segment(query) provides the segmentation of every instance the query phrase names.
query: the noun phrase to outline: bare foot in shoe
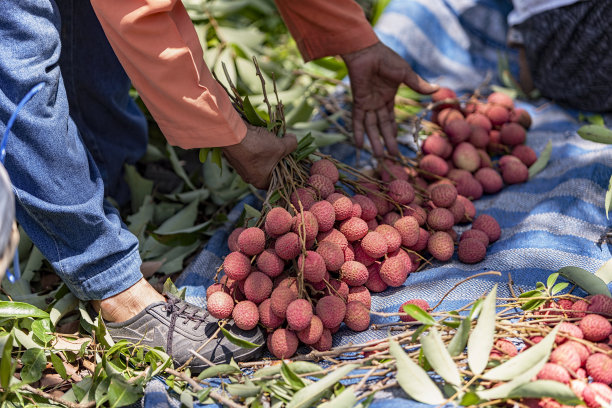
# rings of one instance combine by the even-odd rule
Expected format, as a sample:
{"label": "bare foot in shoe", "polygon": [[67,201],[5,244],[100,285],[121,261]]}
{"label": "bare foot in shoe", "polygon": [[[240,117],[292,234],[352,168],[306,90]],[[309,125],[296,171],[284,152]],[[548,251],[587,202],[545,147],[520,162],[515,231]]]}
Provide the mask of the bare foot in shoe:
{"label": "bare foot in shoe", "polygon": [[102,317],[107,321],[112,322],[123,322],[135,316],[151,304],[166,300],[165,297],[158,292],[143,278],[131,287],[113,296],[103,300],[96,300],[92,301],[92,305],[96,311],[101,310]]}

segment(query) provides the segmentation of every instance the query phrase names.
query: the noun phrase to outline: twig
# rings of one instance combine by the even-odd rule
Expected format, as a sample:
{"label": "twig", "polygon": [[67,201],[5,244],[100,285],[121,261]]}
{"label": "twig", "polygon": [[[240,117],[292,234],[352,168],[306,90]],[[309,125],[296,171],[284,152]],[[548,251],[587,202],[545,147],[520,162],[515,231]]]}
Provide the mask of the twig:
{"label": "twig", "polygon": [[[234,401],[215,390],[211,390],[209,396],[216,401],[222,404],[231,408],[245,408],[245,406]],[[181,372],[168,368],[164,371],[188,383],[194,390],[199,391],[205,389],[197,383],[194,379]]]}
{"label": "twig", "polygon": [[28,392],[32,393],[44,398],[64,405],[70,408],[90,408],[96,406],[96,401],[91,401],[85,404],[75,403],[53,395],[45,392],[39,389],[33,387],[29,385],[21,386],[21,388]]}
{"label": "twig", "polygon": [[496,275],[501,276],[501,272],[495,271],[491,271],[487,272],[484,272],[473,275],[455,284],[439,301],[435,306],[430,309],[435,310],[450,293],[460,285],[474,278],[486,275]]}

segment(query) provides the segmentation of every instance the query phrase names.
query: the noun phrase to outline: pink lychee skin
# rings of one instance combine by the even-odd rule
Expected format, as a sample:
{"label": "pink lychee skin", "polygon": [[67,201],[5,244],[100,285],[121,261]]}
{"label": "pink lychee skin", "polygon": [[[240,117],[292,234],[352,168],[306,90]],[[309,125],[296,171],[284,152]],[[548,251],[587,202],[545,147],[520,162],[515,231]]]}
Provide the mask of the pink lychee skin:
{"label": "pink lychee skin", "polygon": [[268,339],[268,348],[274,356],[280,359],[288,358],[294,355],[297,350],[299,342],[298,338],[296,334],[286,329],[276,329]]}
{"label": "pink lychee skin", "polygon": [[267,213],[264,228],[267,233],[272,236],[279,236],[289,231],[291,227],[292,217],[288,211],[281,207],[274,207]]}
{"label": "pink lychee skin", "polygon": [[232,313],[234,306],[234,301],[230,295],[222,291],[218,291],[211,294],[207,300],[207,309],[210,314],[214,317],[218,319],[224,319],[229,317]]}
{"label": "pink lychee skin", "polygon": [[487,214],[481,214],[473,221],[472,228],[480,230],[486,233],[491,243],[499,239],[501,235],[501,229],[497,221],[491,216]]}
{"label": "pink lychee skin", "polygon": [[330,179],[323,175],[319,174],[314,174],[309,177],[308,184],[317,191],[322,199],[326,198],[335,191],[334,183]]}
{"label": "pink lychee skin", "polygon": [[312,240],[316,238],[319,231],[318,228],[318,222],[315,216],[309,211],[305,211],[297,213],[293,220],[292,227],[292,231],[300,236],[304,235],[306,241]]}
{"label": "pink lychee skin", "polygon": [[332,335],[330,330],[325,328],[324,328],[321,336],[319,340],[312,345],[312,347],[319,351],[326,351],[332,348]]}
{"label": "pink lychee skin", "polygon": [[597,294],[589,297],[589,305],[587,310],[590,312],[595,313],[609,317],[612,317],[612,298],[602,294]]}
{"label": "pink lychee skin", "polygon": [[[426,300],[422,299],[412,299],[403,303],[399,308],[398,312],[401,313],[405,313],[403,306],[409,304],[413,304],[419,307],[425,311],[428,311],[430,308],[430,306]],[[413,317],[407,314],[402,314],[404,315],[400,315],[400,321],[407,322],[416,321]]]}
{"label": "pink lychee skin", "polygon": [[486,245],[483,244],[483,242],[475,238],[466,238],[460,240],[457,251],[459,260],[464,263],[471,264],[477,263],[481,261],[485,258],[486,254]]}
{"label": "pink lychee skin", "polygon": [[354,195],[351,199],[358,204],[359,204],[362,210],[361,218],[366,221],[374,219],[377,215],[378,211],[374,203],[371,199],[366,196],[359,194]]}
{"label": "pink lychee skin", "polygon": [[260,322],[262,325],[268,329],[275,329],[281,326],[285,320],[285,319],[274,314],[271,308],[271,299],[265,299],[258,307]]}
{"label": "pink lychee skin", "polygon": [[329,160],[325,159],[321,159],[313,163],[310,170],[311,175],[320,174],[328,178],[334,185],[339,179],[339,173],[337,168],[334,163]]}
{"label": "pink lychee skin", "polygon": [[254,328],[259,321],[259,312],[256,304],[248,300],[246,300],[237,303],[234,308],[232,313],[232,317],[237,327],[243,330],[250,330]]}
{"label": "pink lychee skin", "polygon": [[581,366],[581,360],[580,356],[574,347],[563,344],[552,351],[549,362],[557,364],[565,368],[570,370],[575,371]]}
{"label": "pink lychee skin", "polygon": [[454,250],[454,246],[453,241],[450,235],[443,231],[438,231],[431,235],[427,244],[428,251],[437,259],[441,261],[448,261],[452,257]]}
{"label": "pink lychee skin", "polygon": [[438,176],[442,177],[446,175],[449,169],[448,165],[444,159],[434,155],[428,154],[423,157],[419,163],[419,167],[423,170]]}
{"label": "pink lychee skin", "polygon": [[364,237],[361,242],[361,246],[368,255],[375,259],[377,259],[385,255],[388,250],[388,246],[385,239],[383,235],[374,231],[369,231]]}
{"label": "pink lychee skin", "polygon": [[561,333],[565,334],[574,338],[581,339],[585,337],[582,331],[579,327],[572,323],[566,322],[561,322],[559,325],[559,334],[556,336],[555,341],[556,344],[561,344],[565,343],[568,339],[567,337],[560,335]]}
{"label": "pink lychee skin", "polygon": [[393,226],[384,224],[379,226],[374,230],[384,236],[384,238],[387,244],[388,252],[393,252],[400,248],[402,242],[402,238],[399,232]]}
{"label": "pink lychee skin", "polygon": [[322,257],[317,253],[313,251],[307,251],[305,256],[298,256],[298,270],[303,271],[303,275],[305,280],[312,283],[316,283],[321,281],[325,276],[326,271],[327,271],[325,263]]}
{"label": "pink lychee skin", "polygon": [[378,293],[382,292],[387,289],[388,285],[382,280],[379,273],[380,269],[380,263],[375,263],[368,267],[369,275],[368,280],[365,285],[371,292]]}
{"label": "pink lychee skin", "polygon": [[528,167],[519,160],[515,161],[508,162],[503,166],[501,166],[502,176],[505,183],[510,185],[522,183],[528,180],[529,176]]}
{"label": "pink lychee skin", "polygon": [[239,252],[232,252],[226,256],[223,264],[223,268],[227,276],[232,279],[237,281],[245,279],[251,271],[251,266],[250,259],[245,255]]}
{"label": "pink lychee skin", "polygon": [[503,183],[502,176],[495,170],[491,168],[481,168],[476,172],[474,176],[482,186],[485,193],[489,194],[493,194],[499,192],[503,187]]}
{"label": "pink lychee skin", "polygon": [[331,242],[337,244],[343,251],[347,247],[349,243],[345,236],[339,230],[335,228],[329,231],[320,233],[317,237],[317,241],[320,243],[325,242]]}
{"label": "pink lychee skin", "polygon": [[323,259],[325,263],[326,267],[328,271],[335,271],[339,270],[344,262],[344,253],[339,245],[332,242],[320,242],[316,251]]}
{"label": "pink lychee skin", "polygon": [[239,228],[234,229],[230,234],[227,241],[228,247],[231,252],[239,251],[237,240],[238,240],[238,236],[246,229],[242,227],[237,227]]}
{"label": "pink lychee skin", "polygon": [[300,331],[304,329],[309,325],[313,315],[312,308],[311,304],[305,299],[296,299],[289,304],[287,308],[286,317],[289,327],[290,328],[295,331]]}
{"label": "pink lychee skin", "polygon": [[407,247],[413,246],[418,242],[419,238],[419,234],[420,228],[418,220],[414,217],[410,215],[401,218],[394,223],[393,226],[399,233],[401,238],[401,244]]}
{"label": "pink lychee skin", "polygon": [[548,380],[557,381],[565,384],[569,384],[570,376],[567,370],[561,366],[557,364],[551,363],[546,363],[537,375],[537,378],[543,380]]}
{"label": "pink lychee skin", "polygon": [[588,357],[585,365],[588,375],[596,382],[607,384],[612,384],[612,358],[605,354],[601,353],[595,353]]}
{"label": "pink lychee skin", "polygon": [[429,213],[427,219],[427,224],[434,230],[438,231],[442,231],[449,230],[454,224],[454,217],[452,213],[448,209],[444,208],[433,208]]}
{"label": "pink lychee skin", "polygon": [[349,289],[349,293],[348,297],[347,302],[358,301],[364,304],[366,308],[371,309],[371,295],[369,290],[364,286],[358,286],[356,287],[352,287]]}
{"label": "pink lychee skin", "polygon": [[348,261],[343,264],[340,271],[340,279],[346,283],[350,286],[360,286],[366,283],[369,276],[369,274],[366,266],[359,262],[355,261]]}
{"label": "pink lychee skin", "polygon": [[301,246],[299,241],[299,237],[296,233],[288,232],[280,237],[276,240],[274,248],[276,255],[285,260],[290,260],[296,258],[299,254],[301,250]]}
{"label": "pink lychee skin", "polygon": [[335,214],[333,206],[330,202],[323,200],[315,203],[310,207],[309,211],[314,215],[317,220],[319,232],[325,232],[330,230],[333,228],[335,220]]}
{"label": "pink lychee skin", "polygon": [[588,314],[580,321],[579,326],[584,334],[584,338],[588,340],[596,342],[601,341],[608,338],[612,333],[612,326],[608,320],[604,317],[596,314]]}
{"label": "pink lychee skin", "polygon": [[271,279],[265,274],[258,271],[254,271],[244,280],[244,293],[247,299],[257,304],[261,303],[271,295],[273,283]]}
{"label": "pink lychee skin", "polygon": [[316,306],[316,314],[322,321],[324,328],[331,329],[339,325],[344,319],[346,312],[346,306],[343,300],[336,296],[329,295],[324,297],[319,300]]}
{"label": "pink lychee skin", "polygon": [[524,145],[518,145],[513,148],[511,155],[518,157],[527,167],[532,165],[537,159],[537,155],[533,149],[528,146]]}
{"label": "pink lychee skin", "polygon": [[313,314],[310,324],[306,328],[302,330],[297,333],[299,340],[308,345],[315,344],[321,338],[324,329],[321,321],[319,317]]}
{"label": "pink lychee skin", "polygon": [[412,202],[415,197],[415,193],[414,189],[410,183],[404,180],[393,180],[388,184],[389,195],[393,200],[400,204],[408,204]]}
{"label": "pink lychee skin", "polygon": [[436,206],[448,208],[454,203],[458,194],[456,188],[451,184],[440,184],[431,189],[430,195],[433,202]]}
{"label": "pink lychee skin", "polygon": [[366,221],[360,218],[355,217],[351,217],[340,224],[340,231],[346,238],[350,242],[356,241],[362,238],[366,235],[368,231],[368,227]]}
{"label": "pink lychee skin", "polygon": [[608,385],[601,383],[597,382],[593,382],[586,386],[582,393],[582,397],[585,402],[589,408],[598,408],[602,406],[597,400],[596,395],[605,402],[609,404],[612,400],[612,389]]}
{"label": "pink lychee skin", "polygon": [[290,303],[297,299],[297,295],[294,291],[287,287],[283,287],[279,286],[272,291],[271,298],[271,306],[273,313],[280,317],[284,319],[286,315],[287,308]]}
{"label": "pink lychee skin", "polygon": [[408,275],[408,270],[405,263],[401,259],[397,257],[387,259],[383,262],[379,272],[380,277],[384,283],[392,287],[399,287],[405,282]]}
{"label": "pink lychee skin", "polygon": [[277,256],[273,249],[267,249],[258,256],[257,261],[257,268],[263,272],[267,275],[272,278],[279,276],[282,272],[285,265],[284,260]]}
{"label": "pink lychee skin", "polygon": [[350,199],[346,196],[342,194],[338,193],[334,193],[328,196],[326,200],[330,202],[334,209],[335,215],[335,219],[338,221],[344,220],[350,217],[352,212],[352,203]]}
{"label": "pink lychee skin", "polygon": [[347,304],[346,308],[346,312],[344,322],[347,326],[351,330],[359,332],[364,331],[368,329],[370,324],[370,318],[369,309],[362,303],[358,301],[352,301]]}
{"label": "pink lychee skin", "polygon": [[291,195],[290,199],[292,204],[297,211],[304,210],[309,210],[311,206],[315,203],[316,199],[316,195],[313,189],[300,187]]}

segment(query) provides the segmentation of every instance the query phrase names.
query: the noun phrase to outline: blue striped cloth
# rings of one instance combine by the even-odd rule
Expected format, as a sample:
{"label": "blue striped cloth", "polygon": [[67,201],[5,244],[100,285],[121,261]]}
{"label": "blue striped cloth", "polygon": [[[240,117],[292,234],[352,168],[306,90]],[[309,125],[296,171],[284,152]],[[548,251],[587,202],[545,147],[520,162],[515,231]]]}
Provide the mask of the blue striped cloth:
{"label": "blue striped cloth", "polygon": [[[478,214],[489,214],[497,219],[502,229],[501,238],[489,247],[485,261],[472,265],[461,264],[455,257],[447,263],[437,263],[409,276],[404,286],[373,295],[372,309],[379,312],[396,312],[404,301],[414,298],[423,298],[433,305],[458,282],[475,273],[493,270],[502,272],[502,276],[485,276],[461,285],[446,298],[437,310],[454,310],[477,298],[498,283],[500,297],[510,296],[507,283],[510,274],[517,288],[528,290],[565,265],[577,266],[593,272],[611,257],[609,244],[595,245],[609,225],[604,209],[604,197],[612,169],[612,148],[583,140],[575,133],[578,128],[577,113],[565,110],[544,100],[533,103],[517,103],[532,115],[533,123],[526,142],[539,154],[550,140],[553,144],[549,166],[527,183],[507,187],[497,194],[484,196],[475,202]],[[511,6],[510,1],[478,0],[396,0],[391,2],[375,28],[379,37],[409,62],[419,74],[427,79],[459,91],[471,91],[478,87],[488,74],[497,83],[497,66],[500,53],[507,56],[512,70],[516,75],[516,55],[505,47],[506,18]],[[228,251],[226,240],[242,210],[239,204],[229,215],[229,222],[213,236],[207,247],[184,272],[176,284],[186,288],[187,300],[199,305],[205,305],[205,288],[211,284],[215,271]],[[162,381],[151,381],[144,399],[145,407],[179,406],[178,401],[167,394]],[[335,346],[384,338],[388,333],[383,330],[370,330],[358,334],[342,328],[334,337]],[[378,393],[372,407],[423,406],[411,400],[399,389]],[[346,145],[338,145],[329,150],[335,157],[349,164],[355,164],[355,151]],[[399,319],[372,316],[372,323],[394,322]],[[254,197],[247,197],[246,202],[256,206]]]}

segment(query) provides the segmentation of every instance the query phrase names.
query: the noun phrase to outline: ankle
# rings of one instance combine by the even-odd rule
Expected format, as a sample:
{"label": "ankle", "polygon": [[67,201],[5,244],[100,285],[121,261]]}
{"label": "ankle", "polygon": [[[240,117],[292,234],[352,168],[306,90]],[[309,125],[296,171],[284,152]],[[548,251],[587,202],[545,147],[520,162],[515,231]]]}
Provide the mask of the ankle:
{"label": "ankle", "polygon": [[92,302],[94,309],[101,311],[102,316],[106,321],[113,322],[121,322],[129,319],[139,313],[151,304],[166,300],[164,296],[159,293],[143,278],[131,287],[120,293],[103,300]]}

